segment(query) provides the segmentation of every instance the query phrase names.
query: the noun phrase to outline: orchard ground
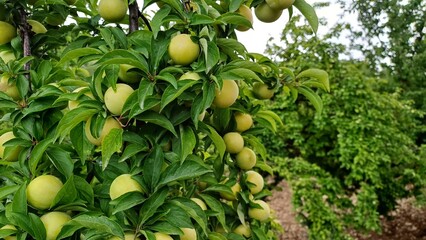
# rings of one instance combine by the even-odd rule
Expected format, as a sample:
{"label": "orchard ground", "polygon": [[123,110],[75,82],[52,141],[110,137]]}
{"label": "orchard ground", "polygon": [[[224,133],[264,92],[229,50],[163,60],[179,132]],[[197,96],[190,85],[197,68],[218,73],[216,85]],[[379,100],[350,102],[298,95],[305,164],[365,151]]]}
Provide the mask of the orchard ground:
{"label": "orchard ground", "polygon": [[[405,199],[400,201],[396,210],[391,212],[388,219],[382,216],[381,218],[382,226],[382,234],[372,233],[368,234],[364,234],[354,231],[350,231],[354,239],[363,240],[426,240],[426,207],[417,207],[413,199]],[[272,195],[269,199],[270,206],[274,210],[277,217],[284,229],[284,233],[281,235],[280,240],[308,240],[308,236],[307,229],[296,220],[296,214],[293,209],[291,202],[291,198],[292,196],[290,186],[284,181],[278,184],[278,189],[274,190]]]}

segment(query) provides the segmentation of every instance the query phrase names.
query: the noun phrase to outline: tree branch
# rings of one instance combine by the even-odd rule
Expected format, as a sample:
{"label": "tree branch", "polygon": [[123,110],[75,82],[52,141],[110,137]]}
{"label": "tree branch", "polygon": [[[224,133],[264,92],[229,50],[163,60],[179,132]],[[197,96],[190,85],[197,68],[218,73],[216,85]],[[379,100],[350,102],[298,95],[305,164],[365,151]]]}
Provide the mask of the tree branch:
{"label": "tree branch", "polygon": [[[20,35],[23,41],[23,49],[24,57],[31,56],[30,37],[31,31],[32,33],[31,26],[28,24],[27,19],[27,15],[24,9],[20,7],[19,12],[20,22],[20,26],[19,31],[20,29]],[[27,62],[24,66],[24,70],[26,71],[25,76],[29,83],[29,90],[32,91],[32,86],[30,76],[31,63]]]}
{"label": "tree branch", "polygon": [[130,33],[131,33],[138,30],[139,28],[138,17],[139,19],[139,11],[137,2],[135,0],[135,2],[129,5],[129,27]]}

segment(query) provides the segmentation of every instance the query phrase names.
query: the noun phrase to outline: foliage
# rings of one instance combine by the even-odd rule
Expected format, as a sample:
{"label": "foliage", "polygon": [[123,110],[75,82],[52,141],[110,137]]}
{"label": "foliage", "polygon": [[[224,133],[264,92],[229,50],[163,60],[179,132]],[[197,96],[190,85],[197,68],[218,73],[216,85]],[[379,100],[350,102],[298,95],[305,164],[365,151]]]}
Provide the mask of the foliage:
{"label": "foliage", "polygon": [[[129,18],[118,20],[119,13],[107,19],[118,23],[109,23],[100,17],[96,0],[14,1],[0,0],[3,20],[12,23],[20,35],[0,47],[0,52],[11,52],[15,59],[0,60],[2,90],[0,94],[0,108],[2,112],[3,132],[12,130],[14,138],[1,143],[5,148],[0,164],[0,225],[15,225],[17,229],[0,229],[0,238],[15,234],[18,239],[46,239],[46,233],[59,232],[57,239],[112,239],[129,234],[135,239],[154,239],[157,232],[180,238],[184,228],[195,229],[199,239],[245,239],[232,231],[243,223],[251,229],[251,239],[276,239],[276,224],[269,212],[256,209],[264,207],[255,203],[271,194],[266,188],[250,195],[250,189],[257,184],[248,181],[247,173],[235,165],[235,155],[228,153],[222,136],[235,130],[234,114],[240,112],[247,113],[255,118],[255,126],[241,133],[245,146],[251,148],[258,157],[253,171],[273,172],[266,161],[266,150],[257,135],[266,128],[274,131],[282,123],[275,113],[264,109],[264,102],[254,97],[252,86],[259,81],[273,91],[282,84],[279,80],[283,74],[276,64],[261,54],[250,54],[236,38],[235,29],[241,25],[251,27],[250,22],[236,11],[244,2],[239,0],[227,1],[220,4],[215,1],[189,1],[165,0],[157,3],[163,5],[152,17],[145,15],[146,8],[156,2],[146,0],[141,7],[134,1],[129,1]],[[180,34],[187,34],[197,57],[185,65],[177,65],[170,55],[171,39]],[[37,189],[43,193],[32,197],[50,207],[42,210],[26,202],[32,192],[25,190],[32,180],[41,175],[54,175],[64,184],[53,194],[47,182]],[[220,108],[214,105],[214,99],[221,94],[224,80],[237,81],[236,100],[230,107]],[[295,8],[305,14],[314,29],[318,23],[312,7],[303,0],[296,0]],[[317,69],[313,73],[306,72],[315,86],[328,90],[328,77]],[[47,32],[34,33],[26,19],[35,20],[46,26]],[[318,104],[317,96],[307,84],[302,90]],[[187,72],[198,73],[199,79],[178,79]],[[63,218],[60,222],[43,216],[54,211]],[[294,92],[299,90],[298,84],[290,83],[286,86]],[[59,229],[54,229],[43,221],[55,222]],[[124,93],[118,93],[123,83],[129,84]],[[199,206],[194,197],[205,203],[207,210]],[[256,7],[261,1],[252,1],[250,7]],[[264,213],[252,215],[257,217],[249,217],[249,211]],[[15,90],[13,97],[4,89]],[[112,100],[104,94],[108,91],[112,96]],[[240,188],[234,193],[236,182]],[[16,159],[10,156],[17,152]]]}
{"label": "foliage", "polygon": [[[391,82],[390,87],[403,88],[402,96],[415,102],[415,108],[426,112],[426,101],[425,97],[426,81],[426,39],[425,30],[426,8],[426,3],[421,0],[412,0],[410,1],[354,1],[346,4],[342,1],[348,11],[357,11],[360,28],[353,28],[351,36],[353,43],[359,43],[358,39],[362,39],[362,42],[367,42],[367,44],[355,44],[355,47],[362,51],[372,70],[376,70],[378,74],[385,75]],[[426,127],[423,123],[423,129],[418,135],[416,140],[418,144],[426,143]],[[425,118],[421,118],[421,121],[425,122]]]}
{"label": "foliage", "polygon": [[382,91],[388,83],[387,79],[378,78],[365,63],[355,60],[341,60],[347,48],[334,42],[333,38],[349,26],[339,25],[322,39],[309,39],[305,34],[308,29],[295,18],[284,30],[281,40],[284,45],[269,45],[268,53],[283,61],[283,65],[299,73],[308,67],[326,69],[331,79],[331,93],[323,95],[324,109],[322,113],[315,112],[312,105],[303,98],[299,98],[294,106],[291,95],[277,95],[269,108],[277,113],[285,123],[276,135],[265,134],[262,139],[274,160],[278,174],[290,182],[294,196],[293,203],[301,221],[309,227],[310,237],[314,239],[346,239],[348,229],[357,229],[363,231],[380,231],[379,214],[385,214],[394,208],[398,199],[421,194],[425,185],[426,165],[419,154],[420,150],[414,140],[420,125],[416,118],[422,117],[421,113],[413,108],[412,102],[403,99],[400,92],[390,92]]}

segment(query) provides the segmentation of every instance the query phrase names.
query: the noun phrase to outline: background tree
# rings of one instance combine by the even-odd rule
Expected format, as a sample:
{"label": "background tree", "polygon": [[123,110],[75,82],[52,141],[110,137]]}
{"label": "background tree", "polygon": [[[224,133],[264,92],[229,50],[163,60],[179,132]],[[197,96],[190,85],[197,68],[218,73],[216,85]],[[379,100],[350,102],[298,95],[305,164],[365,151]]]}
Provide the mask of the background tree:
{"label": "background tree", "polygon": [[285,125],[277,131],[277,135],[264,134],[262,139],[276,163],[277,173],[289,181],[293,194],[293,203],[300,220],[308,226],[311,239],[347,239],[349,229],[357,229],[361,231],[380,231],[379,215],[387,213],[394,208],[398,199],[421,195],[425,185],[426,166],[420,155],[421,148],[415,142],[421,113],[397,91],[392,92],[383,90],[388,88],[389,81],[382,77],[365,62],[354,59],[342,60],[349,56],[349,48],[336,42],[340,34],[352,26],[339,24],[321,39],[309,38],[310,29],[295,17],[283,31],[280,44],[270,44],[266,52],[281,62],[282,66],[301,73],[307,68],[317,68],[326,69],[331,78],[331,93],[323,96],[324,109],[322,113],[316,112],[313,105],[305,98],[298,98],[294,106],[294,95],[289,91],[287,95],[276,96],[268,106],[282,118]]}

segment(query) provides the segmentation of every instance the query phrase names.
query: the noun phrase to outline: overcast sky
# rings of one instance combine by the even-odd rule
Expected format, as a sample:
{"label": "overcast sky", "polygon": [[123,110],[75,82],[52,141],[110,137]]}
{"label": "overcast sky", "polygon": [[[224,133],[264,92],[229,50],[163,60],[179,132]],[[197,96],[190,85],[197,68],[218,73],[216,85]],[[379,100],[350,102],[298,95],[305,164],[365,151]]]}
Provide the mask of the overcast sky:
{"label": "overcast sky", "polygon": [[[281,17],[276,21],[272,23],[264,23],[257,20],[254,13],[254,9],[252,9],[253,14],[254,18],[253,28],[245,32],[237,32],[238,40],[244,44],[249,52],[264,53],[268,39],[273,36],[275,40],[279,40],[282,31],[288,21],[288,11],[284,11]],[[321,8],[321,10],[316,12],[319,18],[326,18],[329,26],[333,26],[337,22],[342,11],[339,4],[335,3],[337,0],[330,0],[330,6],[325,8]],[[324,34],[328,31],[327,26],[321,26],[320,24],[318,31],[318,36]],[[324,0],[305,0],[312,5],[317,2],[324,2]],[[149,13],[149,11],[157,8],[156,4],[153,4],[144,12]],[[294,10],[293,15],[300,14],[299,10]],[[138,1],[141,7],[143,1],[138,0]]]}

